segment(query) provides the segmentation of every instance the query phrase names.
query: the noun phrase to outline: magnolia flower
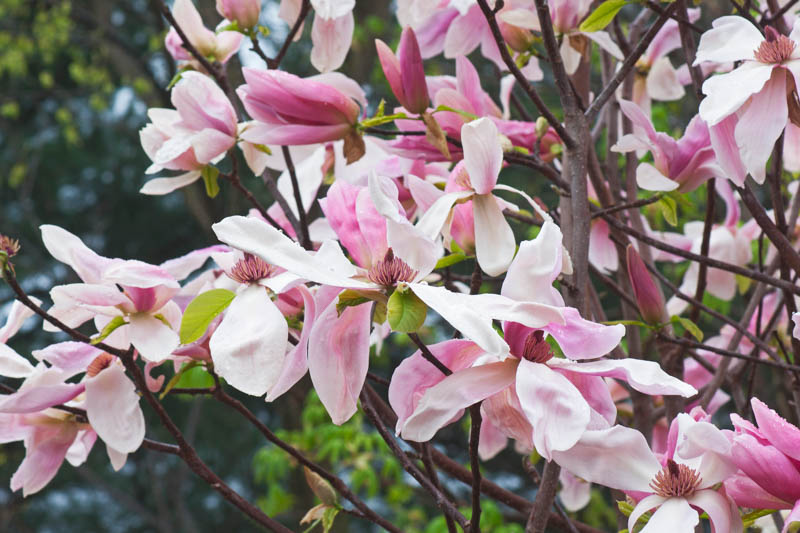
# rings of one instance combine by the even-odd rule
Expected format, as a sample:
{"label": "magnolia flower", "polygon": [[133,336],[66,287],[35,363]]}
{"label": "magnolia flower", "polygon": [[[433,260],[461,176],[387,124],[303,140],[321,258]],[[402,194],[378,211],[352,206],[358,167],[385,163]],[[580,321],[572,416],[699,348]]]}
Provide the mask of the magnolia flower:
{"label": "magnolia flower", "polygon": [[624,153],[634,151],[651,151],[654,160],[653,164],[640,162],[636,172],[637,185],[645,190],[690,192],[706,181],[717,176],[724,177],[725,173],[718,165],[706,124],[699,115],[694,117],[687,127],[684,136],[677,141],[664,133],[656,132],[650,120],[638,105],[620,98],[619,103],[622,111],[633,124],[633,133],[624,136],[612,147],[613,151]]}
{"label": "magnolia flower", "polygon": [[743,475],[726,482],[726,490],[739,505],[756,508],[785,509],[794,509],[785,523],[787,531],[792,521],[800,522],[800,443],[800,429],[789,423],[757,398],[751,398],[751,404],[757,427],[735,414],[730,415],[736,432],[728,433],[732,445],[731,452],[732,459]]}
{"label": "magnolia flower", "polygon": [[249,29],[255,27],[258,23],[261,10],[261,0],[217,0],[216,3],[217,12],[226,19],[237,22],[241,29]]}
{"label": "magnolia flower", "polygon": [[355,6],[355,0],[310,0],[315,13],[311,36],[313,45],[310,56],[311,63],[319,72],[329,72],[337,69],[342,65],[351,45],[354,28],[354,19],[352,11]]}
{"label": "magnolia flower", "polygon": [[393,93],[403,107],[412,113],[421,114],[427,109],[429,102],[428,90],[425,79],[424,68],[419,48],[414,31],[410,28],[405,28],[401,36],[396,56],[383,41],[376,39],[375,43],[381,65],[384,73]]}
{"label": "magnolia flower", "polygon": [[711,141],[720,164],[728,177],[741,187],[748,173],[759,183],[764,183],[767,162],[775,144],[792,116],[796,115],[796,78],[800,71],[800,51],[796,48],[800,37],[800,21],[796,22],[790,37],[780,35],[774,28],[768,27],[765,36],[746,19],[734,15],[715,19],[712,28],[701,37],[695,63],[742,61],[742,65],[729,73],[711,77],[703,84],[703,92],[707,95],[700,105],[699,114],[708,124],[711,131]]}
{"label": "magnolia flower", "polygon": [[640,312],[645,321],[653,325],[659,324],[665,320],[665,306],[663,296],[658,286],[653,279],[644,262],[632,245],[628,245],[627,252],[627,269],[634,295]]}
{"label": "magnolia flower", "polygon": [[[244,36],[240,32],[230,31],[224,31],[217,34],[204,26],[201,16],[191,0],[176,0],[173,6],[172,13],[178,25],[184,33],[191,44],[196,48],[199,53],[208,58],[225,64],[238,49]],[[182,39],[175,29],[171,28],[165,39],[165,45],[171,56],[177,61],[191,61],[196,68],[201,66],[194,63],[194,59],[188,51],[184,48]]]}
{"label": "magnolia flower", "polygon": [[[553,222],[546,220],[536,240],[521,243],[519,254],[509,269],[501,294],[514,300],[549,304],[560,307],[566,324],[550,324],[537,328],[522,325],[512,319],[504,323],[504,339],[509,344],[511,358],[494,357],[469,341],[453,340],[430,346],[431,352],[454,373],[447,377],[417,352],[396,367],[389,390],[389,400],[398,415],[397,432],[405,438],[417,441],[427,441],[443,426],[457,419],[463,409],[483,400],[482,412],[501,433],[518,440],[524,450],[534,448],[549,460],[555,450],[568,450],[589,427],[606,426],[615,420],[616,409],[602,378],[606,376],[626,380],[634,389],[650,394],[669,394],[692,395],[695,389],[664,373],[656,363],[630,359],[577,362],[604,356],[616,346],[624,334],[624,327],[599,325],[581,318],[576,308],[564,307],[563,299],[551,285],[563,268],[561,232]],[[568,359],[555,358],[543,335],[552,335]]]}
{"label": "magnolia flower", "polygon": [[636,430],[621,426],[595,431],[586,431],[572,449],[553,453],[557,463],[584,480],[627,492],[639,500],[629,518],[628,529],[633,531],[636,523],[645,512],[656,509],[642,532],[671,531],[678,533],[693,533],[700,520],[697,509],[706,512],[715,531],[722,532],[740,533],[743,529],[739,513],[726,496],[714,489],[715,485],[725,480],[736,471],[730,460],[730,444],[721,431],[708,422],[694,420],[690,415],[682,413],[673,421],[667,453],[661,458],[651,451],[644,436]]}
{"label": "magnolia flower", "polygon": [[[54,305],[48,312],[71,327],[77,327],[93,317],[100,330],[117,317],[123,321],[113,332],[114,337],[105,340],[118,347],[125,348],[132,344],[148,362],[162,362],[178,345],[177,327],[180,323],[181,311],[171,299],[180,289],[178,282],[164,269],[135,260],[110,259],[100,256],[91,250],[76,236],[57,226],[45,225],[40,227],[45,246],[54,258],[70,266],[84,282],[54,287],[50,292]],[[53,326],[45,323],[45,329],[53,330]]]}
{"label": "magnolia flower", "polygon": [[211,78],[196,72],[184,72],[172,92],[171,100],[176,109],[151,108],[147,112],[151,122],[140,131],[140,137],[143,148],[153,162],[145,173],[152,174],[164,169],[175,170],[189,170],[184,174],[176,177],[152,179],[139,190],[144,194],[162,195],[192,183],[201,177],[201,171],[206,165],[218,162],[235,143],[237,135],[237,119],[235,111],[226,95]]}
{"label": "magnolia flower", "polygon": [[238,88],[237,92],[248,113],[255,119],[255,123],[241,133],[244,140],[258,144],[293,145],[311,144],[344,139],[354,143],[363,143],[355,128],[359,118],[360,109],[358,103],[367,106],[363,91],[351,80],[340,74],[333,73],[304,79],[283,71],[243,68],[243,74],[247,83]]}
{"label": "magnolia flower", "polygon": [[[17,300],[11,304],[11,307],[5,323],[0,330],[0,376],[15,378],[23,378],[28,376],[32,373],[34,368],[27,359],[7,345],[8,340],[18,332],[27,319],[33,316],[34,312]],[[37,305],[42,304],[38,299],[30,298]]]}

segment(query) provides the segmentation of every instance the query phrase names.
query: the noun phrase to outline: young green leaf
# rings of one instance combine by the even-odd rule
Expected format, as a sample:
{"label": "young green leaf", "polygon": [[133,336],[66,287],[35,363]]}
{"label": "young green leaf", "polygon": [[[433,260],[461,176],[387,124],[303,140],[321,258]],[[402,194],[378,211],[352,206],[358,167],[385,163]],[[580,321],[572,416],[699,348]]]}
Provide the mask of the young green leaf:
{"label": "young green leaf", "polygon": [[579,31],[588,33],[603,30],[607,25],[611,23],[614,18],[623,7],[629,3],[628,0],[607,0],[601,4],[583,21],[579,27]]}
{"label": "young green leaf", "polygon": [[191,301],[184,312],[181,323],[179,335],[182,344],[187,344],[193,342],[201,337],[205,332],[212,321],[229,306],[236,294],[226,289],[214,289],[201,294]]}
{"label": "young green leaf", "polygon": [[116,316],[105,326],[98,336],[92,338],[91,344],[97,344],[101,342],[105,339],[114,331],[119,327],[126,323],[122,316]]}
{"label": "young green leaf", "polygon": [[389,299],[387,305],[387,313],[389,324],[392,330],[398,332],[410,333],[418,330],[424,323],[427,312],[427,307],[425,303],[410,290],[406,287],[400,286],[393,293]]}
{"label": "young green leaf", "polygon": [[702,342],[704,335],[702,331],[695,323],[688,319],[676,315],[671,317],[671,322],[679,324],[698,340],[698,342]]}
{"label": "young green leaf", "polygon": [[208,197],[212,198],[216,197],[220,190],[218,179],[220,173],[218,169],[210,165],[206,165],[202,170],[201,173],[205,186]]}

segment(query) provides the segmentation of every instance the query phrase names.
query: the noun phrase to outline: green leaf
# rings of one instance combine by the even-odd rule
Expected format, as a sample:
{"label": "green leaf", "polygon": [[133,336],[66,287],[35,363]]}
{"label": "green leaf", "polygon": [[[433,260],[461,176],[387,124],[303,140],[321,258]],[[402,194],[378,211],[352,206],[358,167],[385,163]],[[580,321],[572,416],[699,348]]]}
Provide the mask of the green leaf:
{"label": "green leaf", "polygon": [[159,396],[159,399],[163,400],[163,399],[179,382],[185,373],[193,369],[202,363],[198,361],[192,361],[183,365],[181,368],[169,381]]}
{"label": "green leaf", "polygon": [[372,321],[378,324],[383,324],[387,319],[387,306],[385,302],[380,301],[376,301],[373,311],[372,317]]}
{"label": "green leaf", "polygon": [[331,529],[333,525],[334,520],[340,510],[336,507],[328,507],[324,512],[322,518],[323,533],[328,533]]}
{"label": "green leaf", "polygon": [[617,324],[626,325],[632,325],[644,327],[652,329],[652,326],[644,322],[636,320],[617,320],[611,321],[602,322],[602,324],[607,325],[619,325]]}
{"label": "green leaf", "polygon": [[675,315],[671,317],[671,322],[679,324],[698,340],[698,342],[702,342],[704,335],[700,329],[695,323],[688,319]]}
{"label": "green leaf", "polygon": [[347,289],[340,293],[336,304],[337,316],[341,316],[342,312],[348,307],[354,307],[370,301],[370,300],[357,291],[351,289]]}
{"label": "green leaf", "polygon": [[91,344],[93,345],[97,344],[101,342],[105,339],[115,330],[126,323],[122,316],[116,316],[105,326],[98,336],[91,338]]}
{"label": "green leaf", "polygon": [[387,305],[387,313],[389,324],[392,330],[398,332],[409,333],[417,331],[423,324],[425,320],[427,312],[427,305],[418,297],[405,285],[400,285],[393,293],[389,299]]}
{"label": "green leaf", "polygon": [[672,226],[677,226],[678,221],[677,218],[677,204],[675,200],[668,196],[663,196],[656,204],[659,208],[666,221]]}
{"label": "green leaf", "polygon": [[267,146],[263,144],[253,144],[254,147],[258,150],[268,155],[272,155],[272,150]]}
{"label": "green leaf", "polygon": [[180,330],[180,340],[182,344],[187,344],[193,342],[201,337],[205,332],[212,321],[216,317],[228,307],[235,296],[234,292],[224,289],[214,289],[201,294],[191,301],[184,312],[181,323]]}
{"label": "green leaf", "polygon": [[435,265],[435,269],[444,268],[461,262],[469,257],[462,253],[452,253],[441,258]]}
{"label": "green leaf", "polygon": [[218,179],[220,171],[215,167],[209,165],[204,167],[201,173],[205,186],[208,197],[212,198],[216,197],[220,190]]}
{"label": "green leaf", "polygon": [[629,3],[628,0],[607,0],[601,4],[583,21],[579,27],[579,31],[588,33],[602,30],[609,24],[623,7]]}

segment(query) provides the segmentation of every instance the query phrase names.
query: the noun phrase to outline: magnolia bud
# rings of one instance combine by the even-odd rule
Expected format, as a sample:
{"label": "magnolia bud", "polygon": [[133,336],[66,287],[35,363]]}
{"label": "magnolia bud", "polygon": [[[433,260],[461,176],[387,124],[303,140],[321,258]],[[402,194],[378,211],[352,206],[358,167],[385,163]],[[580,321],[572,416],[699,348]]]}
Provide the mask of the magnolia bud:
{"label": "magnolia bud", "polygon": [[637,251],[630,244],[627,249],[627,265],[629,276],[640,313],[646,322],[653,325],[663,322],[665,315],[665,306],[662,294]]}
{"label": "magnolia bud", "polygon": [[240,29],[249,29],[255,27],[258,23],[261,10],[261,0],[217,0],[216,5],[218,13],[225,18],[233,22],[234,21],[238,23]]}

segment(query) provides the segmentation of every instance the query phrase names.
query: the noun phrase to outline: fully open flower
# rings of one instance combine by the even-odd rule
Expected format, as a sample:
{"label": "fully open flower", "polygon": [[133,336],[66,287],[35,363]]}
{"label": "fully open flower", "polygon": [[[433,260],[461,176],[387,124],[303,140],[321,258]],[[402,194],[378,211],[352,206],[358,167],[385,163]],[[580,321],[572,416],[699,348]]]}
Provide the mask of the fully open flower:
{"label": "fully open flower", "polygon": [[702,35],[695,63],[742,61],[741,65],[730,73],[710,77],[703,85],[703,92],[707,95],[700,105],[699,113],[711,128],[711,141],[720,163],[729,178],[741,187],[748,173],[759,183],[763,183],[766,171],[765,167],[775,143],[783,131],[795,107],[797,78],[800,74],[800,51],[797,46],[800,36],[800,22],[796,22],[790,36],[780,35],[774,28],[768,27],[765,36],[746,19],[734,15],[715,19],[712,29]]}
{"label": "fully open flower", "polygon": [[673,422],[667,454],[660,458],[651,451],[644,436],[636,430],[621,426],[595,431],[586,431],[573,448],[553,454],[555,461],[582,479],[627,492],[639,500],[629,518],[628,529],[633,531],[635,525],[645,512],[656,509],[642,532],[673,531],[677,533],[693,533],[700,520],[697,508],[707,513],[716,532],[741,532],[743,528],[738,512],[726,496],[713,488],[733,474],[735,469],[730,460],[730,445],[721,431],[708,422],[696,421],[688,414],[682,413]]}

